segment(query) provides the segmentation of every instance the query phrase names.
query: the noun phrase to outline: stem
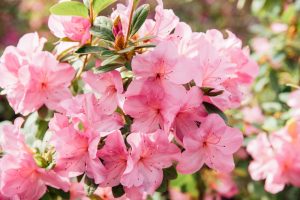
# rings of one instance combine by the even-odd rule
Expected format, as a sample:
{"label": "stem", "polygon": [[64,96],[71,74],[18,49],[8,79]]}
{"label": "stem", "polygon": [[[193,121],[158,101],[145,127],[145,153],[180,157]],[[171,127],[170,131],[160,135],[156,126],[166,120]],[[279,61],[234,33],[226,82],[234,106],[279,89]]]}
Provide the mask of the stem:
{"label": "stem", "polygon": [[195,175],[196,182],[198,191],[199,191],[199,198],[197,199],[201,200],[204,200],[206,187],[204,182],[201,176],[201,171],[198,171]]}
{"label": "stem", "polygon": [[[86,55],[84,59],[84,62],[82,66],[79,70],[75,78],[75,79],[79,79],[81,76],[88,62],[89,55]],[[90,10],[89,8],[90,12],[90,21],[93,26],[94,17],[93,6],[93,0],[90,0],[89,4]],[[89,42],[89,44],[92,44],[93,37],[92,34]]]}
{"label": "stem", "polygon": [[84,69],[87,64],[88,59],[89,55],[86,55],[84,59],[84,62],[82,66],[79,70],[75,78],[75,80],[80,78],[82,74]]}
{"label": "stem", "polygon": [[90,5],[89,3],[90,11],[90,18],[91,24],[93,24],[94,18],[93,4],[93,0],[91,0],[89,1]]}

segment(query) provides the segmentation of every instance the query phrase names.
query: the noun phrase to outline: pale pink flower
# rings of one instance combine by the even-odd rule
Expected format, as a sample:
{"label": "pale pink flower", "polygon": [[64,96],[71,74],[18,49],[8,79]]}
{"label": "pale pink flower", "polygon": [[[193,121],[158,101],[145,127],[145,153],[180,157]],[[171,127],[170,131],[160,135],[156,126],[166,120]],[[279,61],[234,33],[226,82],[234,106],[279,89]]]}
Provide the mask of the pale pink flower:
{"label": "pale pink flower", "polygon": [[85,192],[84,188],[84,184],[81,182],[72,182],[70,188],[70,200],[90,200],[90,198],[88,198]]}
{"label": "pale pink flower", "polygon": [[100,185],[103,187],[108,187],[106,186],[112,187],[116,186],[120,184],[120,180],[126,168],[128,155],[126,147],[124,141],[124,139],[120,131],[116,131],[107,136],[106,140],[105,138],[105,143],[104,147],[99,150],[97,156],[102,159],[104,165],[107,170],[106,177],[105,181]]}
{"label": "pale pink flower", "polygon": [[103,110],[103,102],[97,100],[93,94],[83,94],[66,100],[61,103],[63,109],[62,113],[69,117],[69,118],[73,124],[75,129],[79,130],[81,129],[87,131],[100,133],[99,134],[103,137],[110,133],[112,131],[120,129],[123,126],[124,122],[121,116],[117,113],[106,114]]}
{"label": "pale pink flower", "polygon": [[37,200],[41,198],[46,191],[48,185],[55,188],[64,190],[66,193],[69,189],[69,179],[54,171],[42,168],[37,165],[34,159],[34,153],[25,143],[23,134],[20,131],[20,126],[19,122],[16,122],[16,125],[5,125],[2,129],[2,143],[1,145],[5,153],[0,162],[1,185],[0,186],[1,193],[6,197],[10,199]]}
{"label": "pale pink flower", "polygon": [[[127,195],[123,195],[123,196],[118,198],[114,198],[113,194],[112,189],[111,187],[98,187],[94,193],[95,196],[100,197],[101,200],[129,200],[126,196]],[[129,199],[131,200],[133,199]]]}
{"label": "pale pink flower", "polygon": [[234,166],[233,155],[241,146],[243,141],[243,137],[240,131],[236,129],[227,126],[224,122],[222,118],[215,114],[211,114],[202,122],[199,129],[194,133],[187,136],[183,138],[183,142],[185,150],[182,154],[179,164],[177,166],[177,170],[182,173],[193,173],[197,171],[202,167],[204,163],[209,167],[218,171],[223,172],[229,172],[233,170]]}
{"label": "pale pink flower", "polygon": [[3,73],[4,77],[0,82],[0,86],[4,89],[3,93],[7,95],[8,100],[10,104],[14,109],[16,113],[20,113],[26,115],[39,109],[43,105],[55,110],[60,108],[56,105],[63,99],[71,96],[68,86],[73,78],[75,71],[70,65],[61,63],[58,62],[53,55],[47,52],[42,52],[43,45],[45,41],[44,38],[40,39],[36,33],[32,33],[25,35],[21,38],[17,47],[8,47],[1,58],[0,71]]}
{"label": "pale pink flower", "polygon": [[122,97],[123,89],[123,85],[121,76],[119,72],[117,71],[113,71],[102,74],[95,74],[91,71],[87,72],[83,75],[83,79],[96,93],[100,95],[100,100],[103,107],[103,112],[106,113],[110,114],[114,112],[121,103],[123,100],[123,95]]}
{"label": "pale pink flower", "polygon": [[76,177],[86,172],[87,176],[94,179],[96,183],[102,183],[105,179],[105,173],[106,171],[103,165],[97,156],[97,150],[100,139],[100,134],[93,132],[82,130],[76,130],[73,125],[69,123],[68,117],[56,113],[54,117],[50,122],[50,129],[53,133],[51,141],[55,148],[57,156],[56,161],[56,170],[59,171],[67,172],[70,177]]}
{"label": "pale pink flower", "polygon": [[73,78],[74,78],[75,72],[71,65],[64,63],[59,63],[51,53],[45,52],[36,53],[32,58],[32,61],[27,68],[21,71],[24,73],[20,79],[21,84],[23,84],[25,88],[25,93],[20,102],[18,106],[15,110],[24,114],[35,111],[44,105],[53,110],[60,110],[61,108],[58,104],[64,99],[71,98],[71,93],[68,87],[69,87]]}
{"label": "pale pink flower", "polygon": [[141,28],[139,32],[136,34],[140,36],[140,37],[149,36],[156,36],[156,38],[155,38],[150,41],[155,42],[162,41],[168,37],[178,24],[179,23],[179,19],[175,14],[172,9],[164,9],[163,7],[163,3],[161,0],[157,0],[158,4],[156,8],[155,9],[155,13],[154,20],[150,19],[147,19],[144,24]]}
{"label": "pale pink flower", "polygon": [[136,133],[132,133],[126,138],[131,147],[130,155],[127,162],[127,166],[125,171],[121,179],[121,184],[129,188],[136,187],[142,187],[143,191],[147,192],[149,194],[153,194],[155,190],[159,187],[163,179],[163,169],[170,167],[175,160],[177,160],[180,152],[180,149],[174,144],[168,141],[167,134],[160,130],[159,130],[152,134]]}
{"label": "pale pink flower", "polygon": [[61,16],[51,15],[49,18],[48,25],[51,31],[56,37],[61,38],[68,38],[72,40],[72,41],[79,42],[82,44],[86,44],[88,40],[89,40],[91,36],[90,31],[91,24],[89,20],[83,17],[75,16]]}
{"label": "pale pink flower", "polygon": [[192,197],[189,193],[184,193],[179,190],[180,189],[175,188],[171,188],[170,190],[169,188],[170,198],[172,200],[190,200],[194,199]]}
{"label": "pale pink flower", "polygon": [[279,33],[286,32],[288,29],[288,25],[283,23],[274,22],[273,24],[272,22],[270,29],[271,27],[271,30],[275,33]]}
{"label": "pale pink flower", "polygon": [[[155,38],[150,40],[152,42],[156,42],[161,41],[167,37],[175,28],[179,22],[179,18],[174,14],[173,10],[169,9],[165,9],[163,8],[163,4],[161,0],[157,0],[158,5],[155,9],[155,13],[154,20],[152,19],[147,19],[141,28],[136,34],[135,37],[137,38],[141,38],[147,36],[156,36]],[[111,17],[114,21],[118,16],[122,19],[121,20],[124,34],[127,35],[129,19],[131,10],[132,8],[133,0],[129,0],[127,6],[126,6],[122,4],[117,4],[116,8],[112,14],[111,13]]]}
{"label": "pale pink flower", "polygon": [[201,90],[197,87],[193,87],[185,94],[177,94],[182,97],[182,101],[180,103],[180,108],[175,117],[172,126],[175,135],[178,142],[182,143],[184,136],[191,133],[195,132],[198,128],[197,122],[198,123],[200,123],[207,114],[206,113],[203,106],[202,105],[202,94]]}
{"label": "pale pink flower", "polygon": [[210,186],[213,190],[217,191],[218,194],[226,198],[231,198],[238,194],[238,189],[237,185],[234,181],[232,175],[227,173],[222,173],[218,172],[217,171],[215,179],[216,178],[214,182],[210,184]]}
{"label": "pale pink flower", "polygon": [[299,179],[300,169],[299,146],[299,135],[300,125],[293,123],[283,129],[270,135],[269,139],[265,134],[260,134],[257,138],[249,143],[247,149],[249,153],[250,153],[254,160],[250,163],[249,167],[249,171],[251,176],[254,180],[259,180],[266,179],[265,183],[265,187],[266,191],[273,193],[277,193],[283,190],[285,185],[290,183],[294,185],[299,187],[300,184]]}
{"label": "pale pink flower", "polygon": [[261,55],[271,56],[272,48],[272,46],[270,42],[267,38],[261,37],[254,37],[256,38],[252,39],[251,45],[253,49],[258,55],[263,56]]}
{"label": "pale pink flower", "polygon": [[132,67],[134,74],[137,78],[156,78],[162,80],[168,80],[176,84],[183,84],[187,83],[193,79],[192,74],[188,73],[187,70],[189,65],[192,65],[192,61],[183,57],[178,54],[177,48],[175,43],[171,41],[164,41],[159,43],[153,51],[139,55],[135,56],[132,62]]}
{"label": "pale pink flower", "polygon": [[261,109],[259,108],[261,107],[255,106],[254,107],[250,108],[252,107],[246,107],[242,109],[243,117],[244,121],[245,121],[252,124],[256,123],[259,124],[263,122],[264,120],[264,116]]}
{"label": "pale pink flower", "polygon": [[[178,87],[173,87],[173,84],[167,84],[167,86],[171,86],[166,88],[166,82],[160,83],[162,82],[148,80],[144,81],[136,81],[132,83],[126,94],[129,95],[126,99],[123,108],[125,113],[129,115],[135,119],[131,127],[133,132],[141,131],[146,132],[153,132],[160,128],[168,131],[173,120],[179,107],[178,102],[178,98],[177,94],[183,94]],[[169,92],[173,94],[166,94],[165,89],[169,88]]]}

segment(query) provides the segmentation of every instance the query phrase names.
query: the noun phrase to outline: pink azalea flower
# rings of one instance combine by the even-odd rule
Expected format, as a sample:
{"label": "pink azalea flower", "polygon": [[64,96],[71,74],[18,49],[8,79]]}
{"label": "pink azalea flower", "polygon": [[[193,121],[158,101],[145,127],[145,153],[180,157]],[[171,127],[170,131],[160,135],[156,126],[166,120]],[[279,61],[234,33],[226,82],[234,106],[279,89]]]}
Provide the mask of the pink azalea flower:
{"label": "pink azalea flower", "polygon": [[79,200],[77,199],[84,200],[90,200],[85,193],[84,186],[84,184],[80,182],[72,182],[70,188],[70,200]]}
{"label": "pink azalea flower", "polygon": [[[123,195],[123,196],[118,198],[114,198],[113,194],[112,189],[111,187],[98,187],[94,193],[95,196],[100,197],[101,200],[128,200],[130,199],[125,196],[127,195]],[[132,200],[131,198],[130,200]]]}
{"label": "pink azalea flower", "polygon": [[258,106],[255,106],[251,108],[249,107],[247,107],[243,108],[242,113],[243,113],[243,117],[244,121],[245,121],[252,124],[256,123],[259,124],[263,122],[264,121],[264,117],[262,111]]}
{"label": "pink azalea flower", "polygon": [[[167,37],[175,28],[179,22],[179,18],[174,14],[173,10],[169,9],[165,9],[163,8],[163,4],[161,0],[157,0],[158,4],[155,10],[155,14],[154,19],[147,19],[141,28],[136,34],[135,37],[137,38],[141,38],[147,36],[156,36],[156,38],[149,40],[152,42],[157,42],[161,41]],[[129,21],[130,13],[132,8],[133,0],[129,0],[127,6],[126,6],[122,4],[117,4],[116,8],[112,14],[111,13],[111,17],[114,21],[118,16],[122,19],[121,20],[124,34],[127,35],[127,29]]]}
{"label": "pink azalea flower", "polygon": [[22,100],[19,105],[20,112],[24,112],[26,113],[35,111],[45,104],[49,108],[55,110],[60,110],[61,108],[58,104],[64,99],[71,98],[71,93],[68,88],[75,74],[75,70],[69,64],[63,63],[59,63],[51,53],[45,52],[39,52],[32,57],[34,62],[30,63],[27,69],[24,69],[23,79],[20,80],[26,88],[25,93]]}
{"label": "pink azalea flower", "polygon": [[238,188],[236,184],[233,179],[231,174],[223,173],[218,172],[217,174],[216,172],[215,182],[213,182],[210,186],[213,190],[217,191],[218,194],[226,198],[231,198],[238,194]]}
{"label": "pink azalea flower", "polygon": [[107,103],[106,101],[103,106],[103,102],[97,100],[93,94],[85,94],[83,95],[79,95],[70,99],[65,100],[61,104],[64,114],[69,117],[73,124],[75,129],[79,130],[81,129],[86,131],[97,132],[103,137],[110,133],[112,131],[120,129],[123,126],[124,122],[120,115],[116,113],[107,114],[103,112],[103,108]]}
{"label": "pink azalea flower", "polygon": [[49,18],[48,25],[51,31],[56,37],[60,38],[64,38],[66,37],[72,40],[72,41],[79,42],[82,44],[86,44],[88,40],[89,40],[91,36],[90,31],[91,24],[89,20],[85,18],[77,16],[61,16],[51,15]]}
{"label": "pink azalea flower", "polygon": [[112,71],[107,73],[101,74],[95,74],[89,71],[83,75],[83,79],[96,93],[100,95],[100,99],[101,103],[103,106],[103,112],[110,114],[114,112],[121,103],[123,100],[122,94],[123,92],[123,85],[121,76],[119,72],[117,71]]}
{"label": "pink azalea flower", "polygon": [[198,123],[200,123],[206,115],[206,113],[202,105],[202,94],[199,88],[195,87],[192,87],[186,94],[180,95],[178,96],[182,96],[182,100],[181,102],[180,109],[177,113],[173,123],[172,126],[174,130],[174,133],[178,141],[178,142],[182,143],[185,135],[195,132],[198,128],[197,122]]}
{"label": "pink azalea flower", "polygon": [[40,199],[46,191],[48,185],[55,188],[64,190],[66,193],[69,189],[69,179],[54,171],[42,168],[37,165],[34,159],[34,152],[25,144],[24,137],[19,129],[20,125],[18,121],[16,125],[5,125],[2,129],[2,143],[1,145],[5,154],[0,161],[0,170],[1,182],[0,189],[2,194],[9,199],[36,200]]}
{"label": "pink azalea flower", "polygon": [[259,135],[256,139],[252,141],[248,144],[247,151],[250,153],[254,160],[250,163],[249,167],[249,171],[251,176],[254,180],[259,180],[266,179],[265,183],[265,187],[266,191],[273,193],[277,193],[283,190],[285,185],[289,183],[299,187],[300,184],[299,179],[300,166],[299,151],[299,132],[295,132],[294,128],[300,127],[300,126],[293,127],[297,124],[292,124],[277,132],[272,134],[269,138],[264,134]]}
{"label": "pink azalea flower", "polygon": [[157,0],[158,4],[156,8],[155,9],[155,13],[154,20],[148,18],[137,34],[141,37],[153,35],[153,36],[157,37],[151,40],[153,42],[157,42],[162,41],[168,37],[178,24],[179,23],[179,19],[175,14],[172,9],[164,9],[163,7],[163,3],[161,0]]}
{"label": "pink azalea flower", "polygon": [[14,109],[16,113],[20,113],[26,115],[39,109],[44,104],[51,109],[60,109],[57,105],[62,99],[67,98],[71,96],[68,86],[73,78],[75,71],[70,65],[59,63],[51,53],[41,51],[45,41],[44,39],[40,39],[36,33],[33,33],[25,35],[21,38],[17,47],[8,47],[1,58],[0,71],[3,73],[4,77],[0,82],[0,86],[4,89],[3,93],[7,95],[8,100],[10,104]]}
{"label": "pink azalea flower", "polygon": [[102,183],[105,179],[105,173],[106,171],[103,165],[97,156],[97,150],[100,139],[100,135],[93,132],[76,130],[73,125],[69,123],[68,117],[56,113],[54,117],[50,122],[50,129],[53,133],[52,137],[51,142],[54,146],[57,154],[56,165],[56,170],[59,171],[67,172],[70,177],[75,177],[80,175],[86,173],[89,178],[94,178],[96,183]]}
{"label": "pink azalea flower", "polygon": [[183,138],[183,142],[185,150],[182,154],[180,161],[177,167],[177,170],[182,173],[193,173],[197,171],[202,167],[204,163],[211,168],[221,172],[229,172],[233,170],[234,166],[233,155],[240,147],[242,145],[243,139],[241,132],[238,130],[227,126],[224,122],[222,118],[215,114],[211,114],[202,122],[199,129],[195,133],[190,135]]}
{"label": "pink azalea flower", "polygon": [[128,136],[127,140],[131,147],[130,155],[127,162],[127,166],[125,171],[121,179],[121,184],[128,188],[137,187],[142,187],[143,191],[147,192],[149,194],[153,194],[155,190],[159,187],[162,181],[163,177],[163,173],[162,169],[172,166],[173,161],[177,160],[180,150],[175,144],[169,142],[166,134],[163,131],[159,130],[152,134],[133,133]]}
{"label": "pink azalea flower", "polygon": [[196,83],[197,86],[202,87],[209,87],[217,89],[219,89],[220,85],[227,79],[229,78],[230,73],[233,69],[233,67],[226,57],[222,56],[220,52],[218,52],[217,48],[212,45],[204,36],[201,36],[198,40],[198,55],[194,58],[197,60],[196,73],[192,74],[195,76],[194,79]]}
{"label": "pink azalea flower", "polygon": [[186,59],[178,54],[176,45],[171,41],[165,41],[158,44],[158,45],[154,50],[147,53],[135,56],[132,62],[132,68],[134,73],[137,78],[154,78],[162,80],[168,80],[176,84],[183,84],[187,83],[192,80],[192,75],[185,70],[187,69],[185,66],[191,65],[191,61]]}
{"label": "pink azalea flower", "polygon": [[[167,84],[171,87],[166,87],[165,81],[163,87],[160,82],[149,80],[144,81],[136,81],[132,83],[126,94],[126,95],[130,95],[126,99],[123,106],[124,112],[134,118],[134,122],[131,127],[133,132],[139,131],[148,132],[153,132],[160,128],[168,131],[173,120],[178,110],[178,98],[177,94],[184,94],[184,92],[179,91],[183,88],[173,87],[173,84]],[[169,88],[169,92],[173,94],[166,94],[163,88]]]}
{"label": "pink azalea flower", "polygon": [[102,159],[105,167],[106,167],[107,171],[106,175],[106,179],[101,185],[101,186],[106,187],[113,187],[119,185],[121,177],[125,170],[126,169],[128,153],[124,142],[124,139],[120,131],[116,131],[108,135],[108,136],[105,141],[105,144],[103,148],[99,150],[97,155]]}

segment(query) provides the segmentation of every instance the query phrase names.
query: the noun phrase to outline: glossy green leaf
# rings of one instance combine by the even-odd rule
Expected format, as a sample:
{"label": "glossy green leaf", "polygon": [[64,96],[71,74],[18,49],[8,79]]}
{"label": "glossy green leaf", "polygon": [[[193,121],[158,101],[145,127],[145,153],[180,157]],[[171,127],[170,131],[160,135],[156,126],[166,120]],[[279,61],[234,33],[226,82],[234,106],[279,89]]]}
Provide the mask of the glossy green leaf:
{"label": "glossy green leaf", "polygon": [[223,118],[226,123],[228,122],[228,120],[226,116],[223,111],[216,106],[212,104],[207,102],[203,102],[203,104],[208,113],[210,114],[214,113],[219,115],[219,116]]}
{"label": "glossy green leaf", "polygon": [[103,16],[100,16],[95,19],[93,24],[94,26],[93,28],[92,26],[91,32],[94,36],[98,37],[104,40],[113,41],[115,40],[115,38],[113,34],[112,29],[113,23],[111,19],[107,17]]}
{"label": "glossy green leaf", "polygon": [[150,11],[150,6],[149,4],[145,4],[141,6],[135,11],[135,12],[133,17],[131,31],[130,30],[130,34],[132,37],[135,33],[139,32],[138,31],[142,26],[146,20]]}
{"label": "glossy green leaf", "polygon": [[116,2],[116,0],[93,0],[93,3],[94,15],[96,15],[96,16],[102,11],[112,4]]}
{"label": "glossy green leaf", "polygon": [[129,47],[128,47],[117,52],[117,53],[122,54],[130,52],[134,50],[136,48],[133,46]]}
{"label": "glossy green leaf", "polygon": [[96,190],[98,187],[98,186],[94,181],[94,180],[86,176],[85,175],[84,184],[84,189],[85,191],[88,196],[93,194]]}
{"label": "glossy green leaf", "polygon": [[87,18],[89,18],[89,12],[87,8],[82,3],[74,1],[65,1],[67,2],[63,2],[56,4],[50,8],[50,12],[55,15],[70,16],[81,16]]}
{"label": "glossy green leaf", "polygon": [[122,197],[125,193],[123,186],[120,184],[120,185],[113,187],[112,188],[113,196],[116,198]]}
{"label": "glossy green leaf", "polygon": [[114,61],[116,61],[120,58],[122,57],[118,55],[113,55],[115,56],[111,56],[111,57],[107,59],[102,62],[102,66],[105,66],[111,64],[116,62]]}
{"label": "glossy green leaf", "polygon": [[107,49],[102,47],[96,46],[91,46],[87,45],[85,46],[84,46],[80,48],[75,52],[78,54],[100,54],[105,51],[111,51]]}
{"label": "glossy green leaf", "polygon": [[107,64],[109,65],[105,65],[100,67],[95,70],[96,73],[104,73],[115,70],[116,69],[122,67],[122,65],[118,64]]}

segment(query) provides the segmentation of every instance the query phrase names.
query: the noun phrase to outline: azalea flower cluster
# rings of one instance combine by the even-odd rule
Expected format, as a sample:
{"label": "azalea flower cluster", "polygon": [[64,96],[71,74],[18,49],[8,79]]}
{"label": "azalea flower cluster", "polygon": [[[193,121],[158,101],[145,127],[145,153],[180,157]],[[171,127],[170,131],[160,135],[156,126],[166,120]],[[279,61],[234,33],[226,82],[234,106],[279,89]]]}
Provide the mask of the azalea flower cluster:
{"label": "azalea flower cluster", "polygon": [[[116,50],[130,61],[130,67],[117,68],[101,73],[95,72],[105,68],[104,63],[108,61],[102,60],[102,66],[89,70],[85,69],[87,61],[93,56],[93,51],[80,57],[78,52],[69,51],[84,64],[77,70],[73,61],[64,62],[60,55],[75,45],[77,49],[89,45],[96,49],[101,43],[101,38],[92,37],[94,16],[90,7],[91,17],[50,15],[49,27],[55,36],[61,39],[54,53],[43,51],[45,39],[39,37],[37,33],[29,33],[22,37],[16,47],[7,47],[1,59],[0,70],[3,77],[0,81],[0,85],[14,111],[24,116],[46,108],[52,111],[47,133],[51,138],[43,141],[44,145],[30,145],[25,142],[22,119],[16,119],[15,124],[3,125],[1,132],[1,145],[3,156],[0,161],[0,187],[1,199],[37,199],[54,189],[70,193],[70,199],[87,198],[91,195],[98,195],[105,190],[111,193],[112,188],[118,188],[122,190],[121,199],[143,199],[155,192],[167,178],[164,171],[175,167],[179,173],[190,174],[198,171],[205,165],[219,172],[228,173],[234,169],[233,154],[242,146],[243,136],[239,130],[228,126],[223,119],[224,115],[221,111],[239,106],[243,98],[243,93],[252,82],[258,72],[258,66],[249,58],[249,51],[234,34],[228,31],[226,37],[218,30],[210,30],[205,33],[192,32],[191,28],[177,17],[172,10],[164,9],[162,1],[158,1],[154,19],[146,19],[140,28],[133,34],[132,14],[136,1],[129,1],[128,7],[119,3],[110,18],[113,23],[111,32],[114,39],[114,47],[109,51]],[[88,194],[83,185],[83,179],[91,180],[99,189]],[[137,50],[126,46],[137,41],[143,41]],[[75,84],[82,90],[71,90]]]}
{"label": "azalea flower cluster", "polygon": [[285,127],[280,130],[268,135],[265,133],[261,133],[253,140],[248,145],[247,150],[254,160],[249,164],[249,170],[251,177],[255,180],[261,180],[265,179],[265,190],[272,193],[277,193],[283,190],[286,184],[291,184],[297,187],[300,187],[300,159],[299,155],[300,151],[300,133],[299,102],[299,90],[292,93],[288,102],[289,105],[292,109],[294,117],[288,121]]}

